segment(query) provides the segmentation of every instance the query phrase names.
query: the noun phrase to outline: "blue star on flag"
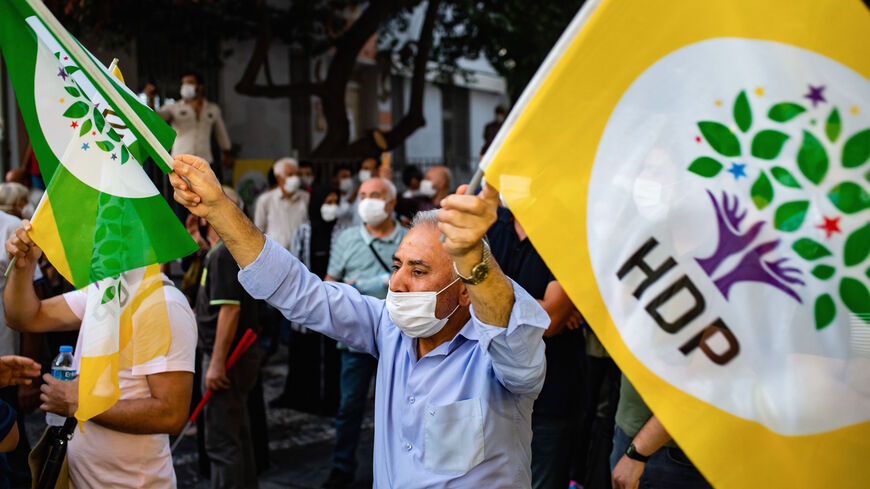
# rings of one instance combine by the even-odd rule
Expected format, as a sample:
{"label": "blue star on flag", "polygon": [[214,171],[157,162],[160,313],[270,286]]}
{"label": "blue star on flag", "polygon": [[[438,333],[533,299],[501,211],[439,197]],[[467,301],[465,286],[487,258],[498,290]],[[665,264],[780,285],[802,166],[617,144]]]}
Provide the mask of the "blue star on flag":
{"label": "blue star on flag", "polygon": [[89,148],[89,144],[87,143],[83,143],[82,148],[82,150],[87,151]]}
{"label": "blue star on flag", "polygon": [[739,177],[746,177],[745,168],[747,164],[740,164],[733,161],[731,168],[727,171],[734,176],[735,181],[739,179]]}

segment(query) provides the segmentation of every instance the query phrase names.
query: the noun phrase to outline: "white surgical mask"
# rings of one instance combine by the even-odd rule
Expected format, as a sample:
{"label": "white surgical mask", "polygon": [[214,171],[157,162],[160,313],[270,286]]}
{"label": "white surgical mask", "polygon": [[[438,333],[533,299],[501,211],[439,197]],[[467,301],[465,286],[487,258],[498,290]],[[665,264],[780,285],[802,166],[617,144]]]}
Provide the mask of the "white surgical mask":
{"label": "white surgical mask", "polygon": [[284,191],[290,194],[294,193],[300,188],[301,182],[299,177],[295,175],[285,178],[284,187]]}
{"label": "white surgical mask", "polygon": [[430,337],[438,333],[446,324],[459,307],[459,303],[447,317],[439,319],[435,316],[438,295],[456,283],[459,279],[458,277],[438,292],[431,291],[425,292],[393,292],[390,287],[386,299],[386,307],[393,323],[406,335],[413,338]]}
{"label": "white surgical mask", "polygon": [[363,182],[371,178],[372,174],[370,170],[361,169],[358,174],[359,182]]}
{"label": "white surgical mask", "polygon": [[425,179],[421,181],[419,191],[420,195],[430,198],[436,196],[436,191],[431,180],[425,180]]}
{"label": "white surgical mask", "polygon": [[300,177],[302,185],[302,186],[307,188],[312,186],[312,185],[314,181],[314,177],[313,176],[309,176],[305,175],[307,176]]}
{"label": "white surgical mask", "polygon": [[185,83],[181,85],[180,92],[181,99],[188,100],[192,99],[196,97],[197,87],[193,84]]}
{"label": "white surgical mask", "polygon": [[370,225],[376,226],[384,222],[389,217],[385,209],[386,203],[384,200],[371,198],[367,198],[360,201],[358,208],[358,213],[363,222]]}
{"label": "white surgical mask", "polygon": [[327,222],[331,222],[337,219],[338,212],[339,206],[335,204],[323,204],[320,209],[321,216],[323,220]]}
{"label": "white surgical mask", "polygon": [[342,193],[346,194],[350,193],[353,189],[353,180],[350,178],[344,178],[339,181],[339,188]]}

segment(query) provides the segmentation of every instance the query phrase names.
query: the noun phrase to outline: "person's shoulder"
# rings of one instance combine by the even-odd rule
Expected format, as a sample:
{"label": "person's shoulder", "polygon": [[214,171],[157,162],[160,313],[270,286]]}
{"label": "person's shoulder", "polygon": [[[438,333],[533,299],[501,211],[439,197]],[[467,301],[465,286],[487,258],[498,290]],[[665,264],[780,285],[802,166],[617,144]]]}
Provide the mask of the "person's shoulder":
{"label": "person's shoulder", "polygon": [[355,225],[347,228],[341,231],[338,236],[335,243],[342,246],[346,246],[355,241],[361,239],[360,228],[361,225]]}
{"label": "person's shoulder", "polygon": [[4,236],[4,240],[11,236],[14,232],[21,224],[21,220],[15,216],[12,215],[5,212],[0,211],[0,232],[2,232]]}

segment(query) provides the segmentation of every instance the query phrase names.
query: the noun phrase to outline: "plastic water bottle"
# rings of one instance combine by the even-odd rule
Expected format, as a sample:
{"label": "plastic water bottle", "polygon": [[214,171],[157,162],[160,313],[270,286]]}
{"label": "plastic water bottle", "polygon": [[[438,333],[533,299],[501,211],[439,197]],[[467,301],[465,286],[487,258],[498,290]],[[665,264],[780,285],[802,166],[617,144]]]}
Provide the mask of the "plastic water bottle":
{"label": "plastic water bottle", "polygon": [[[59,353],[52,362],[51,367],[52,376],[57,379],[64,381],[70,381],[76,379],[77,373],[73,365],[73,347],[66,345],[60,347]],[[46,423],[51,426],[62,426],[67,418],[53,413],[46,413]]]}

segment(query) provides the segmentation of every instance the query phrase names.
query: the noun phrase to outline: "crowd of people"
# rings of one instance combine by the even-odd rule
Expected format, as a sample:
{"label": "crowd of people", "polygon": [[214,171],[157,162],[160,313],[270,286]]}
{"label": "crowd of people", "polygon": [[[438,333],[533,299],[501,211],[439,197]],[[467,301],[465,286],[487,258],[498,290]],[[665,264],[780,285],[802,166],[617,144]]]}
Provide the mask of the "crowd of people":
{"label": "crowd of people", "polygon": [[[230,143],[217,106],[203,98],[200,78],[191,73],[182,79],[181,101],[153,106],[179,131],[172,182],[178,213],[200,250],[176,264],[165,264],[151,293],[164,294],[172,336],[164,356],[119,372],[120,400],[73,436],[68,453],[69,479],[75,487],[175,487],[168,435],[197,436],[212,488],[253,488],[268,456],[260,368],[284,341],[288,349],[285,388],[268,409],[291,409],[335,418],[332,469],[322,488],[345,488],[354,483],[362,424],[374,391],[374,487],[503,487],[564,488],[709,487],[610,358],[497,192],[487,185],[467,195],[446,166],[403,166],[398,190],[390,167],[373,158],[328,169],[289,157],[277,158],[272,167],[273,184],[248,209],[231,188],[221,186],[221,174],[228,168]],[[76,345],[76,366],[80,360],[78,331],[89,297],[66,284],[28,236],[29,221],[44,186],[30,165],[11,171],[0,188],[0,233],[6,243],[0,257],[3,271],[12,257],[19,257],[7,280],[0,277],[5,312],[0,321],[0,451],[12,451],[0,466],[0,486],[27,484],[29,441],[17,435],[25,414],[37,409],[70,417],[77,408],[78,382],[61,382],[48,375],[29,383],[39,369],[18,354],[46,363],[61,344]],[[227,370],[227,358],[248,328],[257,331],[260,341]],[[213,393],[198,428],[179,434],[195,403],[208,389]],[[144,308],[134,319],[134,335],[146,335],[153,311]],[[214,134],[224,155],[216,161],[208,144]]]}

